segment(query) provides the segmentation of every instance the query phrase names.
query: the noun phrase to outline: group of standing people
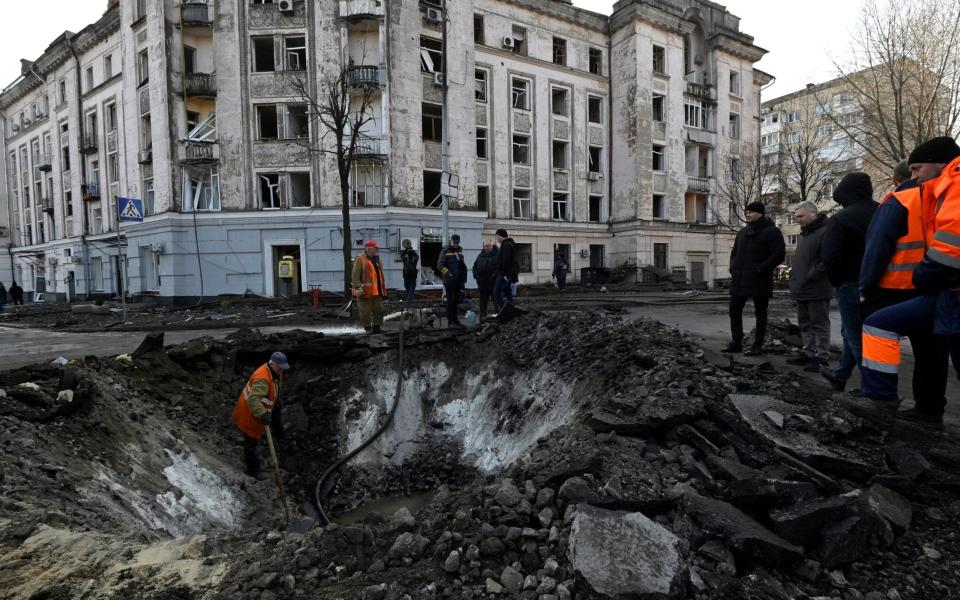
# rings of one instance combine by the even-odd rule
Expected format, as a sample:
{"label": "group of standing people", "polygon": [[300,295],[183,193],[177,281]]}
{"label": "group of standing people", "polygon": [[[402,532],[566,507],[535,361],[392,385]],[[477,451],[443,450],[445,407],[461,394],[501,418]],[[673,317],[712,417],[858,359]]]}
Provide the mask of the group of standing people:
{"label": "group of standing people", "polygon": [[[479,289],[479,314],[482,319],[486,317],[491,296],[500,311],[513,301],[519,273],[514,242],[505,229],[498,229],[495,235],[498,245],[484,241],[483,249],[474,262],[472,272]],[[361,324],[367,333],[380,333],[383,321],[383,300],[389,296],[377,242],[369,241],[364,244],[364,251],[354,260],[351,283],[354,298],[358,305]],[[449,325],[453,327],[462,327],[457,313],[467,281],[467,270],[459,234],[452,234],[448,244],[441,250],[435,269],[442,279],[446,301],[446,314]],[[406,303],[412,306],[420,271],[420,257],[409,238],[402,241],[401,259]]]}
{"label": "group of standing people", "polygon": [[[852,413],[888,425],[896,418],[942,429],[949,356],[960,374],[960,146],[950,137],[938,137],[919,145],[893,172],[893,189],[879,204],[873,200],[873,183],[865,172],[848,173],[833,190],[833,198],[842,208],[828,219],[811,201],[796,205],[793,216],[802,227],[788,281],[792,298],[796,301],[802,341],[800,353],[786,362],[821,374],[837,392],[843,392],[856,366],[861,370],[861,387],[845,397],[844,404]],[[731,256],[732,282],[730,308],[732,340],[726,351],[743,351],[742,311],[748,298],[753,300],[757,315],[756,337],[747,354],[761,354],[766,328],[768,300],[772,297],[774,271],[784,258],[784,237],[768,217],[761,202],[746,206],[746,226],[738,233]],[[898,379],[901,337],[909,337],[915,358],[912,409],[899,412]],[[843,351],[836,368],[827,368],[830,344],[829,302],[835,297],[840,315]]]}
{"label": "group of standing people", "polygon": [[23,291],[22,287],[18,285],[16,281],[13,281],[8,291],[2,282],[0,282],[0,311],[2,311],[8,302],[8,296],[9,298],[9,302],[14,305],[23,305]]}

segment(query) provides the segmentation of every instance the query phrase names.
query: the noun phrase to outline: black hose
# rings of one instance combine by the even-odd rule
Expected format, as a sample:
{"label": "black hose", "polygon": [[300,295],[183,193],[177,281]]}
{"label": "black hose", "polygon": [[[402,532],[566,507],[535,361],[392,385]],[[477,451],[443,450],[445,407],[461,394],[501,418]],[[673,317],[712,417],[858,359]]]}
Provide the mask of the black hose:
{"label": "black hose", "polygon": [[391,424],[400,401],[403,379],[404,347],[404,308],[401,306],[398,352],[397,379],[395,400],[387,416],[386,420],[375,433],[356,448],[335,462],[322,474],[315,487],[315,502],[321,519],[324,525],[329,525],[331,521],[327,516],[323,508],[320,496],[321,490],[328,477],[377,439]]}

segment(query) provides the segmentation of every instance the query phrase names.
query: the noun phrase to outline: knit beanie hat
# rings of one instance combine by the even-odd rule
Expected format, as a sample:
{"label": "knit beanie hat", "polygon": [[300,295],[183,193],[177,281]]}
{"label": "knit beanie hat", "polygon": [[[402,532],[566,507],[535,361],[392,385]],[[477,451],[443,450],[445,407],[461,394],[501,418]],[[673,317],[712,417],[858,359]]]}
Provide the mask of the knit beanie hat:
{"label": "knit beanie hat", "polygon": [[833,200],[842,206],[846,206],[859,200],[867,199],[871,199],[873,195],[872,181],[867,173],[859,172],[854,172],[846,174],[837,185],[833,192]]}
{"label": "knit beanie hat", "polygon": [[948,163],[960,155],[960,147],[954,139],[948,136],[943,136],[930,139],[916,147],[911,153],[908,159],[909,164],[928,163]]}
{"label": "knit beanie hat", "polygon": [[761,214],[765,214],[765,205],[757,200],[756,202],[752,202],[748,204],[745,208],[746,211],[759,213]]}

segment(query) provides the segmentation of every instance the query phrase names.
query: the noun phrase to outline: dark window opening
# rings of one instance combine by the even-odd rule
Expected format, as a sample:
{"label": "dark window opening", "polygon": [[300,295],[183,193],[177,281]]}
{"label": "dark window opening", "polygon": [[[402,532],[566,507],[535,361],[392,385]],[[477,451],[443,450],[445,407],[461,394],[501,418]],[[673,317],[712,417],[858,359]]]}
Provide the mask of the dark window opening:
{"label": "dark window opening", "polygon": [[588,98],[588,122],[598,124],[602,123],[602,100],[598,97],[592,96]]}
{"label": "dark window opening", "polygon": [[430,103],[422,103],[422,134],[423,140],[427,141],[442,142],[442,106]]}
{"label": "dark window opening", "polygon": [[597,48],[589,48],[589,72],[598,75],[602,74],[603,51]]}
{"label": "dark window opening", "polygon": [[423,171],[423,182],[424,206],[429,207],[434,206],[439,206],[439,199],[441,191],[441,173],[434,171]]}
{"label": "dark window opening", "polygon": [[603,196],[589,196],[588,217],[588,221],[597,223],[601,221],[602,217],[602,204]]}
{"label": "dark window opening", "polygon": [[258,139],[263,140],[274,140],[279,138],[279,129],[277,119],[277,105],[262,105],[256,107],[258,130]]}
{"label": "dark window opening", "polygon": [[477,186],[477,207],[479,211],[484,212],[488,212],[489,200],[489,188],[486,186]]}
{"label": "dark window opening", "polygon": [[565,66],[567,62],[567,46],[565,38],[553,37],[553,63],[558,65]]}
{"label": "dark window opening", "polygon": [[253,40],[254,62],[254,71],[259,72],[271,72],[276,70],[274,54],[274,41],[273,37],[255,37]]}
{"label": "dark window opening", "polygon": [[474,39],[475,44],[484,44],[484,19],[483,15],[475,14],[474,17],[474,33],[473,31]]}

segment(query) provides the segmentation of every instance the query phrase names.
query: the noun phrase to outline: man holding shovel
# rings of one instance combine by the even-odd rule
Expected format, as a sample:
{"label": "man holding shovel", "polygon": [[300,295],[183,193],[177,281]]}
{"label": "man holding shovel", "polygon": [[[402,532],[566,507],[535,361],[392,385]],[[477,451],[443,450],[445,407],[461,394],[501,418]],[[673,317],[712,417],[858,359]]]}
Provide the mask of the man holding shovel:
{"label": "man holding shovel", "polygon": [[247,474],[260,480],[268,479],[269,475],[261,472],[257,451],[260,440],[266,432],[270,437],[270,428],[279,435],[282,433],[281,411],[279,397],[284,371],[289,369],[288,359],[283,352],[274,352],[269,361],[258,368],[250,377],[238,399],[232,414],[232,419],[243,435],[243,451]]}

